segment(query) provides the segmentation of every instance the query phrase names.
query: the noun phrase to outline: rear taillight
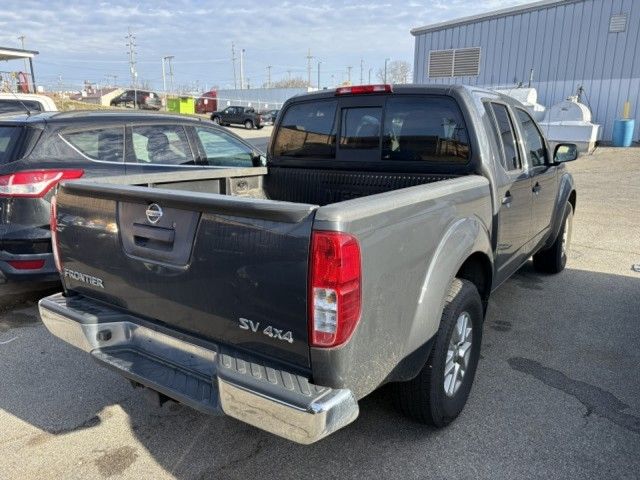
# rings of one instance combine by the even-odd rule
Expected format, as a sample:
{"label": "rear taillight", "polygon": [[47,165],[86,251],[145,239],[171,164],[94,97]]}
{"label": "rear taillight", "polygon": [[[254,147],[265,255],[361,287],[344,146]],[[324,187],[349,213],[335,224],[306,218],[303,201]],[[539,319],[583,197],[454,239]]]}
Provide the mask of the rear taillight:
{"label": "rear taillight", "polygon": [[48,170],[26,171],[0,176],[0,197],[24,197],[35,198],[42,197],[54,187],[59,181],[67,179],[76,179],[81,177],[84,173],[82,169],[72,170]]}
{"label": "rear taillight", "polygon": [[53,255],[56,268],[62,274],[62,266],[58,244],[58,239],[57,204],[57,198],[55,195],[51,200],[50,226],[50,230],[52,246]]}
{"label": "rear taillight", "polygon": [[337,95],[360,94],[383,93],[392,93],[392,86],[388,84],[380,84],[376,85],[365,85],[351,86],[341,87],[337,88],[335,94]]}
{"label": "rear taillight", "polygon": [[361,265],[359,244],[355,237],[341,232],[313,231],[311,241],[311,252],[309,282],[309,313],[310,345],[317,347],[333,347],[345,343],[351,336],[360,318],[361,306]]}
{"label": "rear taillight", "polygon": [[41,260],[11,260],[7,262],[10,266],[17,270],[37,270],[43,268],[45,264],[45,260],[43,259]]}

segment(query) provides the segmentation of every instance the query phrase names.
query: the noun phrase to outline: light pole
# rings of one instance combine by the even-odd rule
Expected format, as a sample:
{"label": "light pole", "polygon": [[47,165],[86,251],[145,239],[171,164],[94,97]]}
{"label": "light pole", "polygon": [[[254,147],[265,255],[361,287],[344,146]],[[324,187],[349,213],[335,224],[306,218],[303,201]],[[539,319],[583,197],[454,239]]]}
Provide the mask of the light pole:
{"label": "light pole", "polygon": [[387,84],[387,64],[390,59],[389,58],[385,58],[384,69],[384,84]]}
{"label": "light pole", "polygon": [[369,68],[368,73],[368,84],[371,84],[371,76],[373,68]]}
{"label": "light pole", "polygon": [[245,50],[246,49],[242,48],[240,54],[240,90],[244,90],[244,58]]}

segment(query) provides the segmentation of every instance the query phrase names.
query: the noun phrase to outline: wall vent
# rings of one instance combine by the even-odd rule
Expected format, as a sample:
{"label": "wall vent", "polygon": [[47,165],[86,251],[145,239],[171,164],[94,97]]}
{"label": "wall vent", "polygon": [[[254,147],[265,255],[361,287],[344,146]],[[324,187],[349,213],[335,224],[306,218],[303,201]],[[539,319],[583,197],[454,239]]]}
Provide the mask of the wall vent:
{"label": "wall vent", "polygon": [[609,33],[620,33],[626,31],[627,18],[627,14],[619,14],[610,16]]}
{"label": "wall vent", "polygon": [[479,74],[480,62],[480,47],[467,48],[443,50],[431,50],[429,53],[429,59],[428,76],[431,78],[436,78],[466,76],[476,76]]}

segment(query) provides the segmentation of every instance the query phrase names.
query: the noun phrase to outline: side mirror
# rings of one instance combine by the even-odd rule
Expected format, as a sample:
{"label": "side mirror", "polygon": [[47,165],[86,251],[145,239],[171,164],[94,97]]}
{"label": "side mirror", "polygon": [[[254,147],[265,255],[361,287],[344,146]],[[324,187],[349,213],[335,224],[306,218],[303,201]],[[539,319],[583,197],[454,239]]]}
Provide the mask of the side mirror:
{"label": "side mirror", "polygon": [[261,154],[257,153],[254,153],[252,157],[253,165],[256,167],[265,167],[267,164],[267,160],[265,156]]}
{"label": "side mirror", "polygon": [[559,144],[555,147],[554,154],[554,163],[562,163],[576,160],[578,157],[578,152],[576,144],[570,144]]}

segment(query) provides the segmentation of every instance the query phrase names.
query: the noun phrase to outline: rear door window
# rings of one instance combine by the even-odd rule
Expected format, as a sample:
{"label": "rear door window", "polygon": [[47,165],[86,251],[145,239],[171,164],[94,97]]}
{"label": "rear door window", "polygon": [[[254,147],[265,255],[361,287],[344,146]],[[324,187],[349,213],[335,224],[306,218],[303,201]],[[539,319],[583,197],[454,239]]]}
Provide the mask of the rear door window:
{"label": "rear door window", "polygon": [[63,132],[59,135],[77,151],[89,159],[94,160],[117,163],[122,163],[124,160],[124,127],[110,127],[106,128],[88,130],[71,132]]}
{"label": "rear door window", "polygon": [[504,167],[507,171],[520,170],[522,167],[520,156],[517,147],[514,131],[513,121],[506,106],[502,104],[490,103],[497,123],[497,138],[498,144],[503,146],[504,156],[502,163]]}
{"label": "rear door window", "polygon": [[22,130],[22,127],[10,126],[0,126],[0,165],[7,163],[11,160],[11,155]]}
{"label": "rear door window", "polygon": [[336,132],[336,116],[337,104],[336,100],[324,101],[294,104],[287,109],[277,131],[277,136],[274,143],[273,154],[277,156],[288,157],[302,157],[333,158],[335,154]]}
{"label": "rear door window", "polygon": [[134,126],[131,128],[132,134],[133,151],[136,162],[146,164],[177,165],[194,165],[195,162],[193,154],[189,145],[185,129],[182,125],[149,125],[145,126]]}
{"label": "rear door window", "polygon": [[447,97],[413,97],[408,96],[389,98],[387,103],[382,144],[382,159],[396,161],[416,161],[442,163],[451,163],[466,164],[469,158],[469,141],[466,127],[460,111],[455,101]]}

